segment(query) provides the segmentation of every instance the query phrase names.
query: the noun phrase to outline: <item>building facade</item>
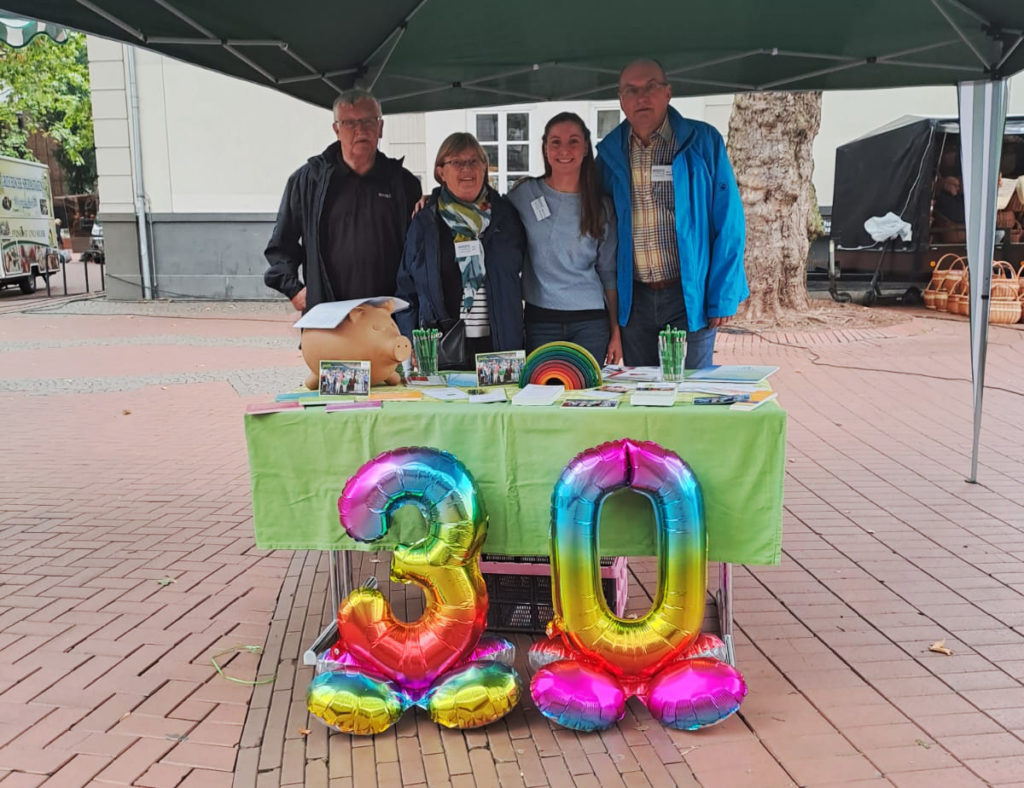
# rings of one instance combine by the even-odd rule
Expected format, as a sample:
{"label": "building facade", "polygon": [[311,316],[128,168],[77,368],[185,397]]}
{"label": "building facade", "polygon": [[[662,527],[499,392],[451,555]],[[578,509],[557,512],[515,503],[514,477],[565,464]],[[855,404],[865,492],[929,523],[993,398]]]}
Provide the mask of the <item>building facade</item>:
{"label": "building facade", "polygon": [[[280,296],[263,285],[264,251],[286,180],[293,170],[332,143],[331,113],[272,90],[108,40],[89,37],[89,55],[99,179],[100,217],[104,225],[109,297],[132,300],[149,294],[160,298],[271,299]],[[588,124],[597,142],[621,120],[617,100],[543,103],[386,116],[381,147],[389,156],[404,157],[406,167],[421,178],[425,192],[434,186],[432,168],[435,152],[447,134],[461,129],[473,132],[492,156],[491,183],[503,193],[521,176],[542,173],[541,137],[546,120],[560,111],[576,111]],[[815,145],[814,181],[820,204],[831,205],[836,147],[906,114],[955,117],[958,99],[953,87],[824,93],[821,126]],[[709,122],[726,135],[733,99],[731,94],[672,100],[682,114]],[[1010,114],[1024,114],[1024,75],[1017,75],[1010,83]],[[143,276],[144,259],[148,257],[149,279]]]}

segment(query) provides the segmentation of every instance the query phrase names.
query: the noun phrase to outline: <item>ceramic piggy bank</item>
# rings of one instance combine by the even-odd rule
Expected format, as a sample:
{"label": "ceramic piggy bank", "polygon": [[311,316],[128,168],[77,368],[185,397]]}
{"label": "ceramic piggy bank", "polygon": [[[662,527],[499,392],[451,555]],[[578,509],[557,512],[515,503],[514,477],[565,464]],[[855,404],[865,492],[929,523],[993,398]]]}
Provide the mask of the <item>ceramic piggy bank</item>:
{"label": "ceramic piggy bank", "polygon": [[386,383],[394,385],[401,381],[395,367],[411,356],[411,342],[401,334],[391,315],[394,308],[393,302],[387,300],[380,305],[365,303],[352,309],[341,323],[334,329],[303,328],[301,343],[303,356],[311,372],[305,384],[311,391],[319,388],[319,363],[325,360],[356,360],[369,361],[371,365],[371,385]]}

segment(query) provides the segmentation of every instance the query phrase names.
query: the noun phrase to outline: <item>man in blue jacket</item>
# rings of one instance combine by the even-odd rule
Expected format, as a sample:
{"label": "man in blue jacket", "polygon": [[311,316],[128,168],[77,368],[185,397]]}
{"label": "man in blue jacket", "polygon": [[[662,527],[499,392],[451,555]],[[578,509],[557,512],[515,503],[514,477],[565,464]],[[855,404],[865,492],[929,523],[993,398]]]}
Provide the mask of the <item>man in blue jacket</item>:
{"label": "man in blue jacket", "polygon": [[632,367],[658,365],[658,332],[668,326],[687,329],[686,369],[711,366],[717,328],[729,321],[749,294],[744,267],[745,222],[739,192],[721,135],[707,123],[686,119],[669,106],[671,87],[660,63],[646,59],[630,62],[619,76],[619,98],[626,119],[598,145],[598,163],[606,193],[613,199],[618,222],[617,282],[624,362]]}

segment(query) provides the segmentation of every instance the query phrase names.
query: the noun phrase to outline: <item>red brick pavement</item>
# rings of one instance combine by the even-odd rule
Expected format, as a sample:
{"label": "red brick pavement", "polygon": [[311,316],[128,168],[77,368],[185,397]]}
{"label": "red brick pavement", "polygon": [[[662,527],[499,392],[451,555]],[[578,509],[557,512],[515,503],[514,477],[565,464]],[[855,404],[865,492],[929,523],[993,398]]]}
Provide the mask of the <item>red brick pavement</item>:
{"label": "red brick pavement", "polygon": [[[1024,781],[1024,398],[1024,331],[997,327],[992,334],[979,485],[966,485],[971,435],[968,339],[964,323],[922,317],[889,329],[802,335],[723,335],[719,360],[780,364],[773,381],[790,416],[783,564],[737,571],[738,660],[751,689],[739,715],[712,729],[686,734],[658,727],[638,705],[610,732],[583,735],[554,728],[527,701],[503,721],[480,731],[444,732],[414,713],[385,735],[362,740],[331,733],[307,716],[301,698],[312,675],[299,658],[328,615],[323,555],[260,552],[253,547],[241,410],[249,396],[216,379],[217,370],[301,368],[285,314],[229,305],[177,315],[166,316],[21,314],[0,315],[0,405],[5,413],[0,502],[0,784],[6,785],[530,785],[1010,785]],[[254,688],[218,677],[210,655],[246,644],[266,647],[262,658],[245,651],[222,658],[226,675],[274,680]],[[415,616],[419,593],[402,587],[388,590]],[[359,571],[385,578],[386,560],[363,557]],[[205,382],[177,383],[175,375],[211,371]],[[651,562],[636,561],[636,578],[651,582]],[[927,649],[940,638],[955,652],[949,657]],[[63,380],[66,390],[43,387],[42,380]]]}

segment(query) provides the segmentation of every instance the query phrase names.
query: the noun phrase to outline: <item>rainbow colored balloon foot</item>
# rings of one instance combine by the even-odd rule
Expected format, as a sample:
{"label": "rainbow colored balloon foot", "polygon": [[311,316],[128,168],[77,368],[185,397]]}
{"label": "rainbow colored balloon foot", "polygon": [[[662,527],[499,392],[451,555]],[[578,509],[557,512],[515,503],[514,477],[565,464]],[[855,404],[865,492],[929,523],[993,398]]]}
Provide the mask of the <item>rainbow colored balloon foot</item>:
{"label": "rainbow colored balloon foot", "polygon": [[405,711],[414,706],[424,709],[435,723],[451,728],[471,728],[483,726],[507,714],[519,701],[521,694],[519,677],[510,664],[514,656],[514,647],[508,640],[484,636],[466,664],[448,671],[422,691],[410,692],[394,681],[355,667],[347,657],[335,662],[335,668],[320,674],[311,683],[307,696],[307,709],[327,724],[343,732],[358,735],[372,735],[384,732],[399,720]]}
{"label": "rainbow colored balloon foot", "polygon": [[703,633],[684,656],[647,678],[637,681],[613,674],[599,665],[581,658],[572,658],[561,636],[534,643],[530,651],[531,664],[538,669],[531,684],[531,695],[540,712],[563,727],[589,732],[606,729],[622,718],[628,698],[634,695],[645,704],[654,718],[664,725],[681,730],[694,730],[719,723],[737,711],[747,690],[742,676],[734,667],[712,655],[724,652],[724,646],[718,638]]}

